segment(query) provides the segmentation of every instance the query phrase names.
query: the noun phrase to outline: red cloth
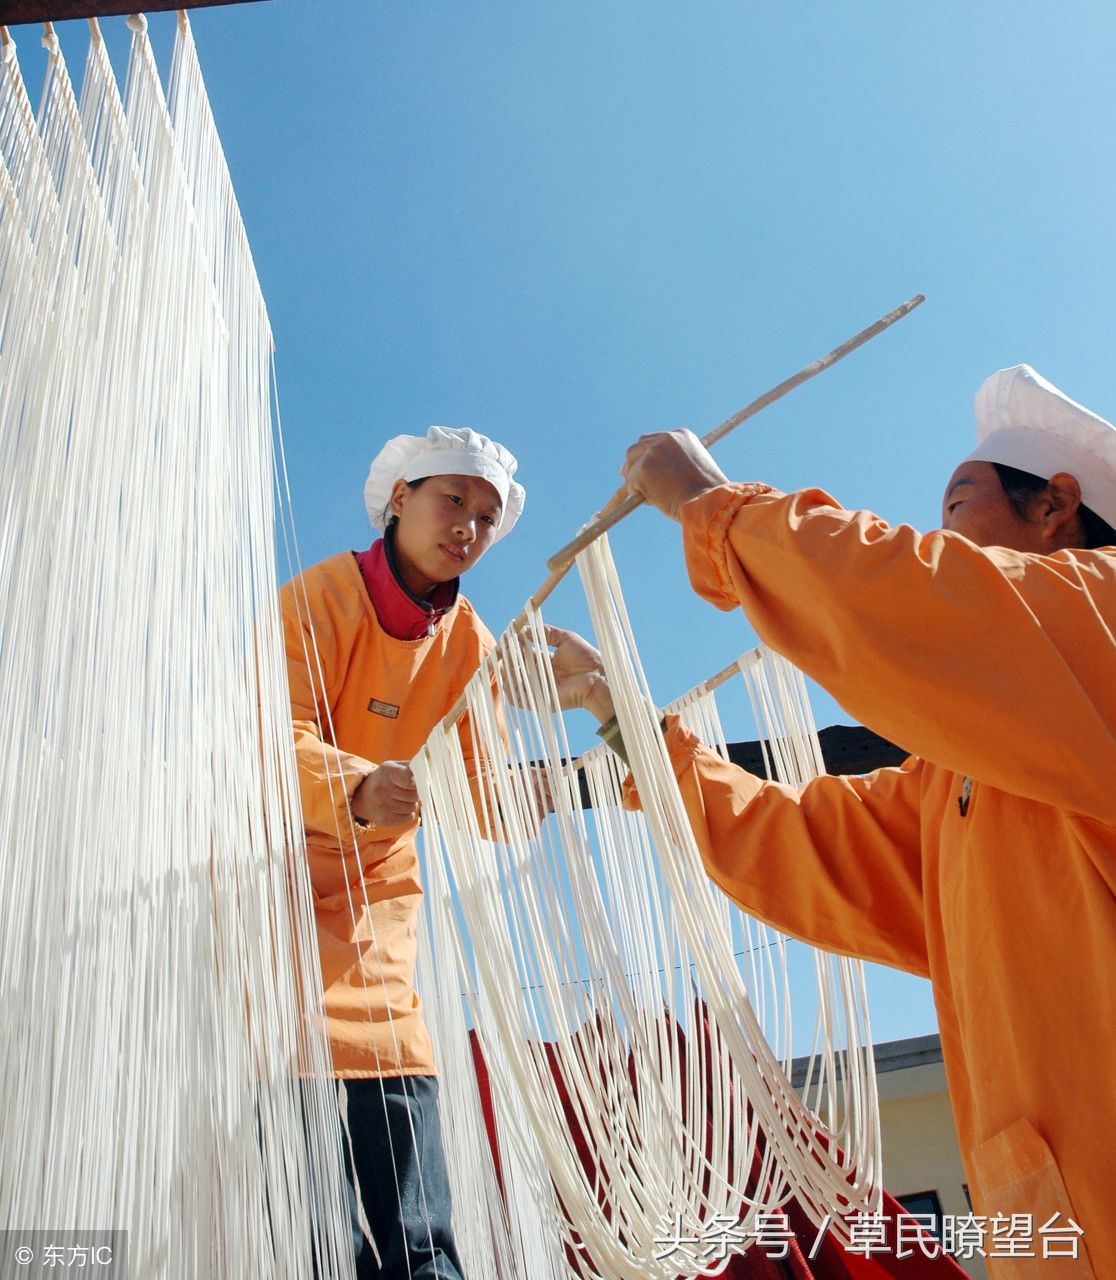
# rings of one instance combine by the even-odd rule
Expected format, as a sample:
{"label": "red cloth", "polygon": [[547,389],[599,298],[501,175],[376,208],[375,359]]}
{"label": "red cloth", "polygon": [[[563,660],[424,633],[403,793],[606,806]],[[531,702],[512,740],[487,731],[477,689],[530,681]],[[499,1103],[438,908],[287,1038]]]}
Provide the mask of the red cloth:
{"label": "red cloth", "polygon": [[[721,1275],[725,1280],[886,1280],[887,1276],[903,1280],[964,1280],[965,1272],[948,1257],[929,1258],[917,1251],[902,1259],[896,1255],[896,1217],[903,1212],[901,1205],[884,1191],[882,1212],[887,1222],[887,1252],[869,1257],[847,1252],[828,1231],[819,1242],[818,1231],[797,1202],[792,1201],[783,1208],[794,1239],[788,1242],[786,1258],[773,1256],[782,1249],[765,1250],[757,1246],[734,1256]],[[488,1070],[475,1032],[469,1034],[483,1114],[499,1185],[504,1188]],[[558,1061],[548,1045],[548,1055],[563,1109],[583,1167],[590,1178],[595,1171],[595,1162],[579,1120],[569,1100]],[[604,1188],[598,1192],[606,1217],[609,1211]],[[758,1173],[759,1151],[754,1156],[752,1177]]]}
{"label": "red cloth", "polygon": [[353,553],[360,570],[381,627],[395,639],[416,640],[433,634],[442,616],[452,607],[458,596],[459,578],[437,584],[429,600],[419,600],[408,591],[399,577],[386,539],[377,539],[367,551]]}

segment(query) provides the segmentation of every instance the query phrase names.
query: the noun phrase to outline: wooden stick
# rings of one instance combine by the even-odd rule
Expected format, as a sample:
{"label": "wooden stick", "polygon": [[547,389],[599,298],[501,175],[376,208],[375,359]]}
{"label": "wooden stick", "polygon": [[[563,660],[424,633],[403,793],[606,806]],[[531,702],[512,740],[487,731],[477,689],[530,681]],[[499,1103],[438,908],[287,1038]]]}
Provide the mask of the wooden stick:
{"label": "wooden stick", "polygon": [[[743,422],[883,331],[923,302],[926,296],[918,294],[830,352],[765,393],[706,435],[702,443],[709,448]],[[538,609],[569,572],[579,552],[642,503],[643,499],[627,490],[626,486],[618,490],[574,539],[548,560],[549,575],[509,625],[510,629],[519,629],[525,624],[528,609]],[[463,692],[441,722],[448,728],[454,725],[465,712],[465,696]],[[738,668],[735,662],[706,683],[711,689],[728,677]]]}
{"label": "wooden stick", "polygon": [[715,674],[699,684],[694,692],[704,694],[713,691],[732,678],[740,674],[746,665],[751,666],[758,660],[759,649],[752,649]]}
{"label": "wooden stick", "polygon": [[[520,630],[526,623],[528,610],[539,608],[565,577],[573,564],[573,560],[552,572],[525,604],[523,610],[509,623],[509,629]],[[466,709],[466,693],[463,692],[447,713],[442,722],[447,729],[459,721]]]}
{"label": "wooden stick", "polygon": [[[835,363],[908,314],[925,300],[925,295],[918,294],[812,363],[769,390],[715,428],[702,438],[702,444],[709,449],[742,423]],[[605,505],[582,529],[575,538],[564,546],[547,561],[548,568],[555,571],[572,563],[579,552],[643,503],[643,499],[622,485]]]}

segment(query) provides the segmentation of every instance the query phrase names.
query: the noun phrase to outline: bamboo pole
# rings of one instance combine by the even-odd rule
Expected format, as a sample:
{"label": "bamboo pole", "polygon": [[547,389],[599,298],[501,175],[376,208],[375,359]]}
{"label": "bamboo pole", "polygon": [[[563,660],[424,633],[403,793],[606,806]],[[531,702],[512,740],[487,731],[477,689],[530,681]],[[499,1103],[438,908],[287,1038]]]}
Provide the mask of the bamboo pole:
{"label": "bamboo pole", "polygon": [[[812,363],[766,392],[715,428],[702,438],[702,444],[709,449],[738,426],[813,377],[831,367],[845,356],[885,330],[912,311],[925,300],[925,295],[918,294]],[[553,571],[569,565],[584,548],[641,505],[644,500],[622,485],[605,505],[582,529],[575,538],[565,545],[547,561],[548,568]]]}
{"label": "bamboo pole", "polygon": [[760,650],[756,648],[745,653],[712,676],[702,682],[691,692],[698,695],[714,691],[729,680],[738,675],[747,667],[753,666],[759,661]]}
{"label": "bamboo pole", "polygon": [[[703,437],[702,442],[708,449],[736,427],[805,382],[831,366],[911,312],[925,300],[925,295],[917,294],[820,358],[761,395]],[[580,551],[643,503],[643,499],[629,492],[625,486],[619,489],[575,538],[548,560],[549,575],[526,603],[523,610],[509,625],[511,629],[520,629],[526,621],[528,611],[539,608],[566,576]],[[441,722],[447,729],[457,723],[466,710],[464,691]],[[706,682],[711,687],[729,677],[738,667],[734,664]]]}
{"label": "bamboo pole", "polygon": [[[573,565],[572,560],[559,569],[552,572],[525,604],[522,611],[509,624],[510,630],[519,630],[525,625],[529,611],[538,609],[562,581]],[[448,730],[461,719],[466,709],[466,691],[463,691],[443,719],[442,723]],[[486,661],[495,660],[491,653]]]}

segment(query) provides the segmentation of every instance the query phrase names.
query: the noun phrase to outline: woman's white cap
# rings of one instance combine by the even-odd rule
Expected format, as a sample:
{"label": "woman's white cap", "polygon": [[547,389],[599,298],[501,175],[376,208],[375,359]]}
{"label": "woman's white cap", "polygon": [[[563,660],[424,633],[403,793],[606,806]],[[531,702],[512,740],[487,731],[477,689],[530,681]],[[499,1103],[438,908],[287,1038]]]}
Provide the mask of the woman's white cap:
{"label": "woman's white cap", "polygon": [[410,481],[441,475],[467,475],[481,478],[492,484],[500,494],[502,507],[494,541],[504,537],[515,524],[524,507],[526,491],[513,478],[518,466],[516,458],[504,446],[469,428],[456,428],[434,425],[422,436],[399,435],[388,441],[373,460],[364,490],[366,508],[372,525],[382,531],[390,514],[388,507],[393,486],[400,479]]}
{"label": "woman's white cap", "polygon": [[1081,487],[1081,502],[1109,524],[1116,524],[1116,427],[1068,397],[1025,363],[996,372],[985,381],[976,393],[974,404],[979,445],[964,461],[987,461],[1014,467],[1046,479],[1060,471],[1073,475]]}

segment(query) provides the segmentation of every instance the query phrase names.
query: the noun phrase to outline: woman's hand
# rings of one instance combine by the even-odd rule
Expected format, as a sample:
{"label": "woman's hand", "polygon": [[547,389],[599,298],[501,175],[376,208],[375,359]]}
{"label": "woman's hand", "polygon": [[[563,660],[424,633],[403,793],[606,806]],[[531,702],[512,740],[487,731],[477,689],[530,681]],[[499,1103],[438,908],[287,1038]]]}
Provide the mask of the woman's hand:
{"label": "woman's hand", "polygon": [[629,488],[670,518],[681,521],[681,508],[687,501],[729,481],[695,435],[686,428],[673,431],[644,435],[628,449],[625,463],[621,470]]}
{"label": "woman's hand", "polygon": [[392,826],[418,821],[420,807],[419,797],[410,765],[406,761],[392,760],[378,764],[356,789],[350,807],[355,816],[375,825]]}
{"label": "woman's hand", "polygon": [[544,629],[546,642],[553,650],[550,659],[560,703],[563,709],[583,708],[591,712],[600,723],[606,723],[614,714],[613,700],[603,670],[603,664],[600,652],[577,633],[547,624]]}

